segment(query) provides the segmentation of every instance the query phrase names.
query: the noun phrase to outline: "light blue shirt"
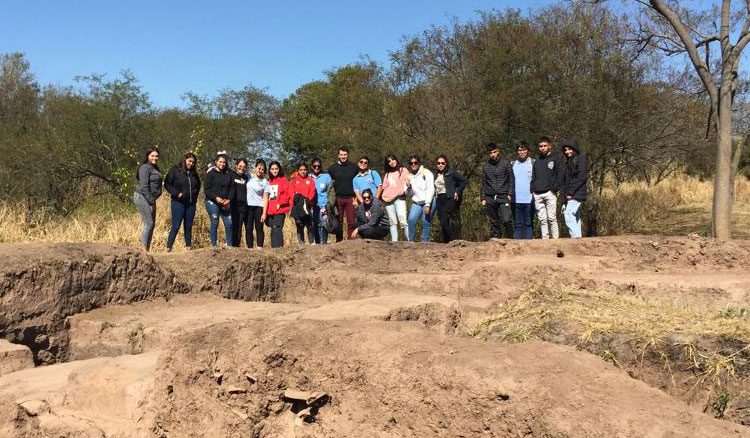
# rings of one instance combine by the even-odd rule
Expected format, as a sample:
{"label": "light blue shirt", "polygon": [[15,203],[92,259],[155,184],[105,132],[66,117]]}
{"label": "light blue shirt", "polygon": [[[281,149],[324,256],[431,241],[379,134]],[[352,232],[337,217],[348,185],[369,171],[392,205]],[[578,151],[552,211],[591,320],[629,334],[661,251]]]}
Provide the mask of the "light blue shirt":
{"label": "light blue shirt", "polygon": [[254,206],[263,207],[263,198],[264,194],[268,193],[269,187],[267,179],[259,179],[256,175],[252,175],[248,180],[247,185],[247,202],[248,206]]}
{"label": "light blue shirt", "polygon": [[371,191],[374,198],[376,195],[377,187],[380,187],[382,184],[382,180],[380,176],[377,171],[373,170],[369,170],[364,174],[358,173],[353,179],[353,188],[355,192],[359,190],[360,196],[368,187]]}
{"label": "light blue shirt", "polygon": [[313,174],[310,175],[315,182],[317,195],[318,205],[320,208],[324,208],[327,206],[328,196],[328,191],[332,180],[329,174],[325,173],[321,173],[320,175],[316,176]]}
{"label": "light blue shirt", "polygon": [[532,201],[531,186],[532,171],[533,159],[528,158],[523,162],[514,159],[512,166],[515,179],[515,193],[513,198],[513,202],[518,203],[529,203]]}

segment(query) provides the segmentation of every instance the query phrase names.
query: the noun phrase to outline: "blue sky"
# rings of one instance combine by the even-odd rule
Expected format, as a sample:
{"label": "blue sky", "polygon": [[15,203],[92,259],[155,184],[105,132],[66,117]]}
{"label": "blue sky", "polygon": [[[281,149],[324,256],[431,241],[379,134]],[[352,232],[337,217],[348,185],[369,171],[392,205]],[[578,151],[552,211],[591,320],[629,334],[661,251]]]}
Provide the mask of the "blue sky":
{"label": "blue sky", "polygon": [[248,84],[267,89],[276,97],[283,98],[305,83],[323,77],[324,70],[358,61],[362,55],[368,55],[377,61],[387,63],[389,51],[399,49],[401,36],[418,34],[433,24],[445,24],[453,15],[464,21],[474,17],[476,10],[520,8],[523,12],[557,2],[544,0],[513,1],[503,0],[433,0],[360,2],[356,1],[220,1],[208,2],[186,1],[106,1],[0,0],[0,52],[24,52],[41,84],[72,84],[74,76],[102,72],[113,78],[123,69],[130,69],[138,78],[157,106],[182,106],[181,95],[187,91],[211,95],[223,87],[240,88]]}

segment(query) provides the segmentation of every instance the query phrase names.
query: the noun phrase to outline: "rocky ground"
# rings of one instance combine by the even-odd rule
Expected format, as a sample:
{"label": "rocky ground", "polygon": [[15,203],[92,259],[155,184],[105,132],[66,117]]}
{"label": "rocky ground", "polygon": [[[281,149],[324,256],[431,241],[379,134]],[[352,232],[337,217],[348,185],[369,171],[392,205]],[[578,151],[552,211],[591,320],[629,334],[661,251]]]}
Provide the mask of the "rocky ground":
{"label": "rocky ground", "polygon": [[262,254],[242,249],[208,250],[152,256],[112,245],[0,245],[0,335],[12,343],[0,344],[0,437],[274,437],[301,436],[669,437],[688,436],[717,437],[750,436],[750,354],[750,316],[747,312],[750,289],[750,241],[721,243],[699,238],[634,237],[526,242],[495,240],[485,243],[417,244],[358,241]]}

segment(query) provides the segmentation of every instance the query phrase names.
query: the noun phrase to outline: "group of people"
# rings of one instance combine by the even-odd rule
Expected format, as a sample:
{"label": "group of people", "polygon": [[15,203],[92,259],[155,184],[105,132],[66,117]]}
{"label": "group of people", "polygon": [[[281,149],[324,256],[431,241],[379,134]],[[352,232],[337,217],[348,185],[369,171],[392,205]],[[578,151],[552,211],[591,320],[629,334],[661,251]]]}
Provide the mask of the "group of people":
{"label": "group of people", "polygon": [[[345,238],[384,239],[389,233],[392,241],[398,241],[400,227],[408,241],[429,241],[433,218],[437,215],[444,243],[458,238],[457,219],[468,179],[451,167],[445,154],[435,160],[436,172],[426,169],[418,155],[412,155],[405,165],[392,153],[385,157],[383,175],[370,167],[370,158],[362,155],[355,164],[350,161],[348,148],[340,147],[336,161],[324,173],[322,161],[317,158],[297,166],[291,178],[287,180],[280,162],[257,160],[251,170],[247,159],[239,159],[230,170],[228,155],[223,152],[218,153],[204,178],[204,205],[210,221],[209,235],[212,246],[217,246],[218,223],[223,221],[227,246],[240,246],[244,229],[245,244],[250,248],[263,249],[265,242],[264,224],[270,228],[271,248],[284,246],[283,229],[288,213],[294,219],[299,244],[326,244],[330,233],[335,234],[337,243]],[[487,147],[489,158],[482,168],[480,198],[489,218],[493,237],[499,238],[504,228],[506,238],[527,239],[533,238],[532,215],[536,209],[543,238],[558,238],[557,211],[558,192],[562,199],[565,222],[570,237],[581,237],[581,203],[586,200],[587,161],[573,138],[563,143],[563,156],[553,152],[550,138],[543,137],[538,141],[539,155],[536,159],[530,157],[528,143],[519,142],[513,161],[502,157],[496,144],[490,143]],[[187,249],[192,247],[192,230],[201,184],[195,155],[189,152],[163,178],[158,166],[159,150],[155,147],[147,149],[138,171],[134,201],[143,222],[141,248],[150,250],[156,215],[156,201],[164,188],[171,196],[171,226],[166,251],[171,251],[181,226]],[[421,236],[417,236],[417,224],[421,221]],[[329,190],[335,195],[329,201]]]}

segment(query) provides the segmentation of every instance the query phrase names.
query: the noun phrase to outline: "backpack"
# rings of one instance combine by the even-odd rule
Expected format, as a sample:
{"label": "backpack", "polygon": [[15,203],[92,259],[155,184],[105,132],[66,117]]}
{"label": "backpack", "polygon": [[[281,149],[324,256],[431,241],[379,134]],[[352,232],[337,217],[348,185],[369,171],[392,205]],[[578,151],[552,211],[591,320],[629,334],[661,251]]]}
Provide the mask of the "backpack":
{"label": "backpack", "polygon": [[328,204],[327,212],[328,212],[326,221],[325,226],[329,234],[337,234],[342,231],[341,223],[339,217],[338,208],[335,202]]}
{"label": "backpack", "polygon": [[304,220],[311,216],[310,209],[308,205],[308,200],[305,196],[300,193],[296,193],[293,199],[293,205],[291,211],[291,217],[298,220]]}

